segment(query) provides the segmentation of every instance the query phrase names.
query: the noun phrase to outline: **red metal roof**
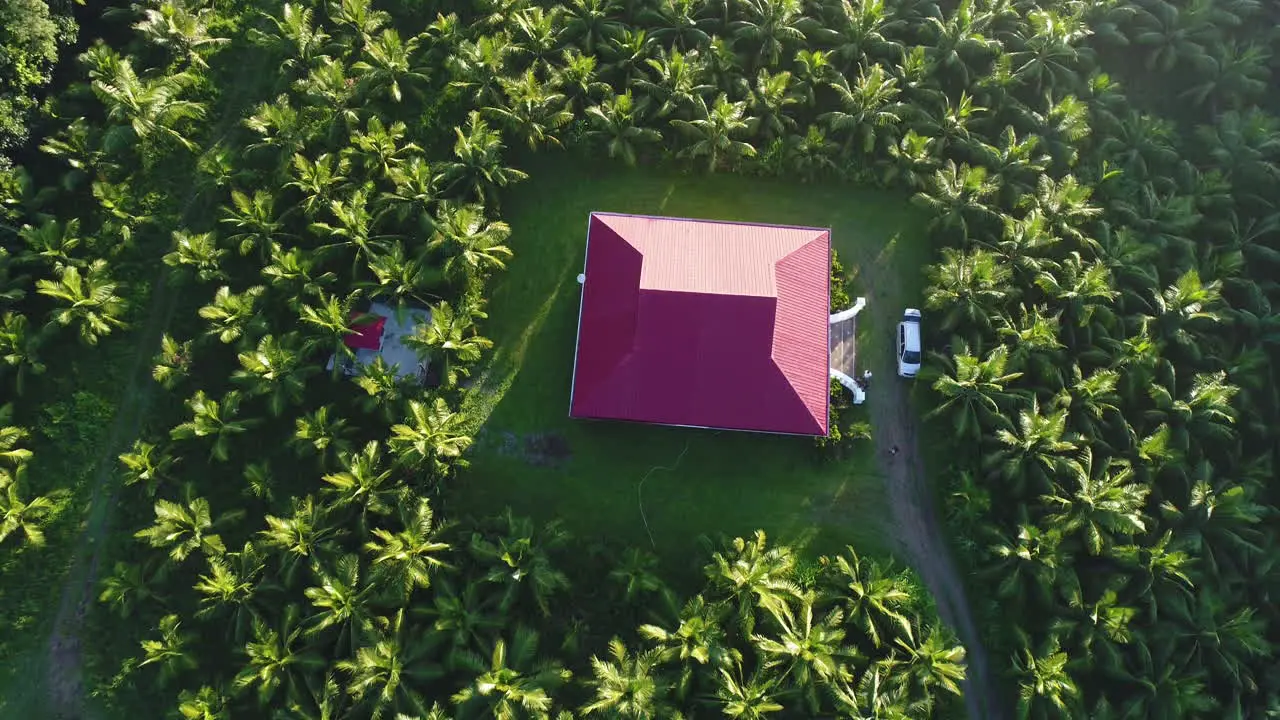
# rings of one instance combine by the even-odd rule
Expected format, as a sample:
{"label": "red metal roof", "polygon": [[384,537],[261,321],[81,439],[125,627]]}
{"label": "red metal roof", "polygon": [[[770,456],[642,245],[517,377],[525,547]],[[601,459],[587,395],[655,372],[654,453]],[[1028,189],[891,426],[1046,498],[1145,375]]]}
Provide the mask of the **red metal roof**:
{"label": "red metal roof", "polygon": [[586,267],[570,415],[574,417],[616,419],[682,425],[814,435],[826,435],[828,398],[829,230],[595,213],[589,223]]}
{"label": "red metal roof", "polygon": [[349,316],[351,323],[350,328],[353,332],[343,337],[343,342],[352,349],[361,349],[378,350],[381,346],[381,340],[386,322],[385,317],[356,312],[352,312]]}

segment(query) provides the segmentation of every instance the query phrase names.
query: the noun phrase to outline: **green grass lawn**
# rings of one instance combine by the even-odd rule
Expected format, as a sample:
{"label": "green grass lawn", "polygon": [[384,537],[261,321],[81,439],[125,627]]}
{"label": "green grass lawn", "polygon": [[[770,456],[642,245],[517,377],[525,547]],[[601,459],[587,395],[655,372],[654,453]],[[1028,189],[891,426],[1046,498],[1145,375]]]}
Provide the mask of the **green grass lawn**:
{"label": "green grass lawn", "polygon": [[[861,351],[882,378],[891,368],[889,333],[904,304],[917,303],[928,249],[914,213],[901,195],[843,184],[802,185],[733,176],[688,175],[664,171],[634,170],[561,157],[542,158],[529,169],[532,178],[505,197],[502,213],[514,229],[510,243],[516,255],[494,289],[483,331],[496,345],[467,406],[479,429],[470,467],[456,482],[449,512],[494,513],[505,506],[543,520],[562,518],[574,535],[587,540],[610,540],[650,547],[672,564],[695,554],[698,535],[745,534],[762,527],[773,537],[803,543],[822,553],[852,543],[865,552],[884,552],[885,494],[869,443],[841,462],[822,461],[812,439],[568,419],[568,411],[580,292],[575,276],[582,270],[588,213],[593,210],[829,227],[843,263],[858,277],[854,290],[868,297],[869,307],[860,317]],[[545,456],[525,451],[529,434],[556,434],[565,439],[569,456],[550,466]]]}

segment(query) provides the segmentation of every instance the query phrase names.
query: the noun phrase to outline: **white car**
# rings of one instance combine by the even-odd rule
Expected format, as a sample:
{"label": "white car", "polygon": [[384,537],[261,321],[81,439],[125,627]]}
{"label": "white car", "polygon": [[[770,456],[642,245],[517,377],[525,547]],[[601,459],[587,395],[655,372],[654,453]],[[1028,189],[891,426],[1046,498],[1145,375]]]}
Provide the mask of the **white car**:
{"label": "white car", "polygon": [[921,314],[919,310],[909,308],[904,311],[902,321],[898,324],[897,333],[896,351],[898,374],[902,377],[915,377],[919,372],[921,365],[921,345],[920,326]]}

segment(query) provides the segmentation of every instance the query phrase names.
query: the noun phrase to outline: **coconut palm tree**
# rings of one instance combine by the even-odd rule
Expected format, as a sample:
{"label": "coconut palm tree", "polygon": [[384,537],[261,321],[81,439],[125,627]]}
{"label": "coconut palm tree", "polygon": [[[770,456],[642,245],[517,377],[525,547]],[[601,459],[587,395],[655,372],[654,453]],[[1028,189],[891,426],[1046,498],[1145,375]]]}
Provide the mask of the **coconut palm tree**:
{"label": "coconut palm tree", "polygon": [[835,560],[838,572],[839,594],[845,601],[847,618],[878,648],[889,644],[891,639],[897,636],[905,637],[909,642],[915,639],[910,617],[916,603],[916,590],[905,573],[895,573],[875,562],[859,556],[852,548],[847,548],[847,554],[838,555]]}
{"label": "coconut palm tree", "polygon": [[351,443],[349,437],[354,431],[346,419],[340,416],[330,417],[330,406],[322,406],[295,419],[295,433],[288,443],[302,456],[316,456],[321,467],[328,467],[331,460],[351,450]]}
{"label": "coconut palm tree", "polygon": [[598,59],[593,55],[586,55],[575,48],[568,48],[562,54],[562,63],[552,65],[550,82],[564,95],[567,101],[567,109],[576,115],[594,102],[610,93],[608,84],[600,81],[597,69]]}
{"label": "coconut palm tree", "polygon": [[599,105],[588,107],[585,111],[592,128],[584,133],[587,138],[597,142],[602,142],[610,158],[621,158],[629,167],[636,164],[638,147],[660,143],[662,139],[661,131],[643,126],[645,102],[636,103],[629,89],[626,93],[605,98]]}
{"label": "coconut palm tree", "polygon": [[21,395],[25,386],[27,374],[42,374],[46,366],[39,358],[39,350],[41,343],[41,336],[30,331],[27,316],[13,312],[0,313],[0,370],[16,368],[13,377],[13,387],[16,394]]}
{"label": "coconut palm tree", "polygon": [[367,530],[370,515],[389,515],[406,494],[406,488],[396,486],[392,470],[383,463],[381,449],[377,441],[370,441],[357,453],[339,453],[340,471],[323,475],[322,481],[328,485],[321,491],[331,500],[331,507],[337,509],[352,509],[356,511],[361,531]]}
{"label": "coconut palm tree", "polygon": [[1031,32],[1026,36],[1025,49],[1012,54],[1011,60],[1014,66],[1014,76],[1020,82],[1028,84],[1032,87],[1053,90],[1059,88],[1071,89],[1072,85],[1078,84],[1080,61],[1092,58],[1092,49],[1079,46],[1090,33],[1086,19],[1082,15],[1057,12],[1050,10],[1035,10],[1027,14]]}
{"label": "coconut palm tree", "polygon": [[994,209],[987,203],[999,192],[999,181],[990,177],[986,168],[981,166],[957,165],[949,159],[946,164],[934,174],[932,181],[926,183],[926,189],[913,196],[912,202],[934,214],[929,227],[957,233],[962,236],[977,235],[980,228],[996,217]]}
{"label": "coconut palm tree", "polygon": [[979,144],[984,163],[1001,181],[1006,200],[1015,200],[1030,190],[1034,185],[1034,180],[1044,173],[1051,158],[1046,154],[1039,151],[1040,137],[1032,134],[1020,140],[1012,126],[1006,126],[996,145]]}
{"label": "coconut palm tree", "polygon": [[222,267],[222,259],[226,254],[226,250],[218,246],[216,236],[213,232],[199,233],[189,233],[183,230],[176,230],[172,232],[173,242],[173,250],[162,258],[164,263],[176,269],[190,267],[201,282],[212,282],[216,280],[227,280],[228,276]]}
{"label": "coconut palm tree", "polygon": [[148,497],[155,497],[157,490],[165,483],[174,480],[174,466],[181,460],[170,453],[169,448],[158,446],[139,438],[135,440],[130,451],[120,455],[119,459],[124,466],[124,481],[126,485],[142,485]]}
{"label": "coconut palm tree", "polygon": [[612,718],[645,718],[668,715],[673,710],[665,705],[664,696],[668,688],[658,671],[663,657],[658,650],[652,649],[631,653],[619,638],[614,637],[609,644],[609,656],[605,661],[594,655],[590,661],[594,678],[588,682],[595,694],[593,701],[583,707],[582,712],[585,716],[602,715]]}
{"label": "coconut palm tree", "polygon": [[267,278],[272,289],[287,298],[287,303],[299,313],[307,297],[318,298],[324,295],[326,287],[336,280],[336,274],[331,271],[318,272],[319,258],[317,254],[298,247],[285,248],[278,243],[273,243],[270,252],[271,257],[270,262],[262,267],[261,274]]}
{"label": "coconut palm tree", "polygon": [[829,174],[836,174],[840,169],[837,164],[838,148],[836,144],[828,140],[824,131],[819,127],[810,125],[803,134],[793,135],[785,143],[784,152],[788,168],[805,181],[812,181],[821,176]]}
{"label": "coconut palm tree", "polygon": [[463,432],[467,420],[462,414],[451,409],[442,397],[436,397],[432,404],[411,399],[408,404],[408,414],[404,422],[392,426],[389,446],[401,462],[426,469],[437,479],[446,476],[452,467],[465,467],[466,461],[461,459],[461,455],[473,440]]}
{"label": "coconut palm tree", "polygon": [[0,406],[0,460],[16,468],[23,465],[30,460],[33,455],[32,450],[22,447],[18,444],[28,439],[27,431],[19,427],[8,425],[12,421],[13,407],[12,403]]}
{"label": "coconut palm tree", "polygon": [[1015,404],[1018,394],[1006,388],[1007,384],[1021,376],[1021,372],[1006,372],[1008,357],[1008,346],[1001,345],[994,348],[984,357],[972,356],[964,346],[951,357],[944,359],[945,367],[931,385],[944,399],[928,416],[933,417],[946,413],[950,414],[958,437],[976,440],[983,429],[995,426],[1010,427],[1002,412]]}
{"label": "coconut palm tree", "polygon": [[406,398],[414,395],[418,392],[416,380],[400,376],[398,365],[388,365],[382,357],[378,356],[371,362],[360,365],[353,380],[356,385],[366,393],[359,401],[362,409],[366,412],[379,414],[385,422],[390,423],[403,416],[403,403]]}
{"label": "coconut palm tree", "polygon": [[709,43],[711,36],[704,28],[705,24],[699,17],[703,4],[697,0],[660,0],[655,7],[646,8],[642,12],[648,24],[654,27],[653,36],[658,42],[669,43],[681,52],[703,47]]}
{"label": "coconut palm tree", "polygon": [[[358,705],[363,705],[373,720],[378,720],[390,711],[409,711],[419,715],[428,712],[426,700],[414,686],[438,678],[443,671],[430,660],[432,648],[413,626],[405,627],[403,607],[388,623],[388,628],[376,635],[373,644],[357,648],[353,658],[336,662],[335,668],[350,675],[347,689]],[[396,718],[407,716],[402,712],[397,712]]]}
{"label": "coconut palm tree", "polygon": [[292,105],[288,95],[282,94],[273,101],[259,103],[252,114],[244,120],[244,125],[257,136],[257,140],[246,147],[248,152],[264,150],[273,152],[276,158],[276,172],[283,170],[290,159],[298,155],[305,145],[310,133],[302,113]]}
{"label": "coconut palm tree", "polygon": [[651,553],[635,547],[625,550],[614,569],[610,571],[608,577],[623,588],[624,599],[628,602],[634,602],[643,594],[655,593],[662,590],[664,586],[660,577],[655,572],[659,559]]}
{"label": "coconut palm tree", "polygon": [[306,621],[308,637],[332,631],[335,652],[341,653],[356,650],[370,634],[375,618],[372,600],[376,589],[366,581],[362,581],[359,556],[353,554],[342,554],[328,562],[316,562],[312,568],[312,576],[317,584],[304,590],[304,594],[317,611]]}
{"label": "coconut palm tree", "polygon": [[804,108],[814,108],[817,104],[817,90],[830,84],[843,76],[836,69],[831,60],[833,53],[828,50],[813,50],[803,49],[796,52],[794,64],[795,93],[801,98]]}
{"label": "coconut palm tree", "polygon": [[934,703],[933,698],[940,690],[960,697],[961,690],[959,683],[965,679],[966,671],[965,659],[966,655],[965,649],[954,641],[947,632],[935,628],[920,642],[900,637],[894,641],[905,652],[906,657],[901,666],[890,678],[890,683],[914,688],[916,696],[928,698],[927,702]]}
{"label": "coconut palm tree", "polygon": [[1065,600],[1069,604],[1081,602],[1081,588],[1072,557],[1063,546],[1061,533],[1051,527],[1043,527],[1030,521],[1026,505],[1020,505],[1015,516],[1015,527],[1008,532],[994,531],[990,534],[991,542],[985,554],[991,560],[984,575],[998,581],[995,596],[1022,610],[1037,608],[1051,608]]}
{"label": "coconut palm tree", "polygon": [[200,608],[194,615],[198,618],[229,614],[230,637],[237,643],[244,641],[254,623],[262,616],[262,608],[258,600],[261,591],[270,585],[263,578],[267,560],[251,543],[246,543],[241,551],[228,553],[220,557],[207,557],[209,574],[201,575],[193,588],[201,595]]}
{"label": "coconut palm tree", "polygon": [[[404,338],[404,344],[413,349],[438,368],[442,384],[448,388],[454,387],[460,378],[470,375],[469,366],[481,359],[483,351],[492,347],[492,341],[478,335],[475,330],[475,321],[480,315],[464,301],[458,307],[442,301],[431,307],[429,322],[415,326],[413,334]],[[490,239],[481,242],[494,242]]]}
{"label": "coconut palm tree", "polygon": [[1134,472],[1127,462],[1114,460],[1100,472],[1094,472],[1092,449],[1084,448],[1076,461],[1066,465],[1075,488],[1068,497],[1065,493],[1042,496],[1041,500],[1055,511],[1045,519],[1065,535],[1079,534],[1088,553],[1096,556],[1102,554],[1103,550],[1118,541],[1123,542],[1144,532],[1149,524],[1142,509],[1152,488],[1135,481]]}
{"label": "coconut palm tree", "polygon": [[116,294],[119,285],[110,277],[106,260],[100,258],[88,264],[83,273],[76,266],[65,266],[56,270],[56,280],[42,279],[36,281],[36,293],[52,298],[56,304],[50,315],[49,327],[74,326],[83,342],[95,346],[100,339],[109,335],[116,329],[127,327],[123,317],[128,307],[127,301]]}
{"label": "coconut palm tree", "polygon": [[791,72],[770,73],[766,70],[760,70],[748,101],[750,116],[747,122],[747,130],[754,137],[758,136],[767,140],[783,136],[796,125],[795,120],[786,113],[788,107],[799,103],[799,99],[791,89]]}
{"label": "coconut palm tree", "polygon": [[571,0],[564,7],[565,17],[559,39],[561,43],[575,45],[581,48],[587,56],[594,56],[597,48],[620,35],[625,27],[616,18],[617,5],[611,0]]}
{"label": "coconut palm tree", "polygon": [[672,120],[671,124],[684,131],[692,138],[692,143],[681,152],[684,157],[695,158],[707,157],[707,170],[712,172],[727,164],[756,155],[756,149],[747,143],[734,138],[749,129],[745,102],[729,102],[727,95],[721,93],[710,108],[700,96],[694,99],[694,120],[688,121],[678,119]]}
{"label": "coconut palm tree", "polygon": [[239,410],[242,398],[239,392],[232,390],[225,394],[220,402],[210,399],[203,390],[199,390],[185,402],[193,418],[176,426],[170,432],[171,439],[182,440],[212,438],[210,449],[211,459],[225,462],[229,458],[230,442],[233,437],[244,433],[257,424],[257,420],[240,417]]}
{"label": "coconut palm tree", "polygon": [[999,256],[984,249],[961,251],[951,248],[943,248],[943,258],[941,262],[926,269],[930,285],[926,295],[925,308],[943,312],[940,328],[953,333],[961,328],[971,328],[970,340],[990,330],[992,321],[1012,298],[1011,283],[1012,272]]}
{"label": "coconut palm tree", "polygon": [[500,516],[492,519],[490,528],[471,533],[469,551],[486,569],[484,581],[502,586],[504,590],[500,607],[509,613],[522,594],[527,595],[544,616],[551,616],[550,601],[553,596],[569,588],[568,579],[552,560],[550,553],[568,542],[569,535],[558,522],[549,523],[539,529],[530,518],[515,516],[508,507]]}
{"label": "coconut palm tree", "polygon": [[41,527],[55,508],[53,500],[45,495],[24,499],[22,489],[26,468],[26,464],[19,464],[14,470],[0,469],[0,543],[20,533],[24,543],[37,547],[44,545],[45,537]]}
{"label": "coconut palm tree", "polygon": [[844,644],[845,630],[841,627],[844,619],[842,611],[835,609],[815,618],[817,598],[811,593],[803,593],[797,597],[772,600],[763,603],[778,634],[752,634],[751,640],[763,658],[763,667],[767,669],[780,668],[803,699],[810,713],[818,713],[820,706],[818,686],[849,680],[852,676],[844,662],[844,658],[851,658],[855,652],[853,648]]}
{"label": "coconut palm tree", "polygon": [[[428,248],[443,252],[445,256],[443,267],[446,274],[464,280],[481,280],[492,270],[505,268],[505,259],[512,256],[512,251],[503,243],[512,231],[506,223],[486,218],[483,206],[473,204],[460,205],[443,200],[438,206],[431,225],[433,233],[426,243]],[[441,313],[454,317],[453,309],[443,304]]]}
{"label": "coconut palm tree", "polygon": [[327,9],[328,17],[342,29],[359,41],[362,47],[371,44],[375,33],[391,22],[391,14],[385,11],[373,9],[371,0],[330,0]]}
{"label": "coconut palm tree", "polygon": [[161,0],[156,7],[141,9],[142,19],[133,26],[148,42],[164,49],[177,58],[185,59],[195,67],[208,68],[204,57],[229,44],[230,39],[211,35],[208,28],[215,11],[211,8],[200,8],[193,11],[183,3],[170,0]]}
{"label": "coconut palm tree", "polygon": [[512,13],[508,27],[512,29],[513,40],[511,46],[512,53],[527,66],[538,67],[548,66],[554,54],[563,49],[563,45],[558,38],[563,34],[564,23],[560,20],[564,9],[557,5],[549,9],[536,5],[521,8]]}
{"label": "coconut palm tree", "polygon": [[379,527],[370,532],[372,539],[365,543],[364,550],[372,555],[372,571],[378,582],[397,589],[401,597],[407,599],[415,588],[430,587],[433,574],[449,567],[442,555],[451,548],[449,544],[438,540],[440,532],[435,523],[434,514],[426,497],[416,501],[399,503],[402,530],[394,531]]}
{"label": "coconut palm tree", "polygon": [[799,595],[800,589],[794,580],[795,558],[790,548],[783,545],[769,546],[765,532],[757,530],[751,539],[735,538],[723,552],[714,553],[706,571],[711,587],[736,605],[736,613],[743,625],[743,632],[748,635],[753,631],[755,623],[755,608],[781,603],[787,598]]}
{"label": "coconut palm tree", "polygon": [[1021,717],[1035,719],[1068,716],[1080,711],[1081,691],[1070,674],[1068,653],[1062,652],[1058,638],[1052,637],[1039,649],[1024,648],[1013,660],[1014,670],[1019,678],[1019,699],[1017,710]]}
{"label": "coconut palm tree", "polygon": [[158,624],[160,635],[159,639],[150,639],[142,641],[143,658],[138,666],[157,665],[160,670],[160,681],[162,685],[167,684],[181,674],[196,669],[197,663],[191,648],[195,640],[195,635],[181,632],[181,621],[177,614],[169,614],[161,618]]}
{"label": "coconut palm tree", "polygon": [[[419,146],[411,142],[402,142],[407,134],[407,126],[401,120],[386,125],[375,115],[369,117],[364,131],[356,130],[350,136],[351,146],[343,150],[348,156],[356,159],[363,168],[386,180],[392,176],[393,170],[421,151]],[[362,192],[352,194],[351,206],[363,209],[363,202],[368,196]],[[350,231],[351,223],[335,210],[334,215],[344,228]]]}
{"label": "coconut palm tree", "polygon": [[744,0],[740,6],[746,18],[729,23],[728,28],[735,43],[754,49],[754,67],[759,68],[776,66],[781,57],[791,55],[794,48],[806,39],[805,31],[813,22],[802,13],[804,9],[800,0]]}
{"label": "coconut palm tree", "polygon": [[1145,61],[1147,69],[1169,73],[1180,62],[1193,66],[1206,55],[1205,47],[1212,31],[1212,21],[1202,12],[1181,13],[1175,6],[1166,2],[1154,2],[1138,8],[1136,23],[1140,29],[1133,38],[1136,44],[1150,48],[1147,52]]}
{"label": "coconut palm tree", "polygon": [[292,513],[289,517],[264,516],[267,528],[259,533],[265,546],[283,554],[283,577],[286,585],[293,586],[298,568],[320,561],[319,557],[337,549],[336,544],[344,532],[331,521],[329,508],[317,502],[309,495],[304,498],[293,498]]}
{"label": "coconut palm tree", "polygon": [[345,343],[346,337],[354,333],[351,325],[372,319],[367,316],[355,315],[352,311],[357,295],[353,293],[342,298],[320,291],[317,297],[318,305],[304,304],[299,306],[299,318],[305,324],[314,327],[315,336],[312,340],[315,346],[328,350],[334,357],[334,378],[340,370],[340,359],[353,357],[353,351]]}
{"label": "coconut palm tree", "polygon": [[490,646],[496,638],[497,634],[506,624],[506,619],[499,606],[499,598],[491,593],[482,592],[482,585],[477,582],[468,582],[460,593],[446,574],[435,583],[431,601],[433,606],[425,611],[428,616],[434,618],[432,628],[446,638],[449,649],[446,653],[446,665],[455,669],[460,665],[459,654]]}
{"label": "coconut palm tree", "polygon": [[160,586],[162,570],[156,567],[157,563],[150,561],[142,563],[132,562],[116,562],[110,574],[103,578],[100,582],[101,591],[97,600],[112,607],[122,619],[134,617],[134,613],[142,607],[164,601]]}
{"label": "coconut palm tree", "polygon": [[1071,468],[1070,453],[1078,449],[1080,437],[1067,431],[1068,411],[1064,409],[1042,413],[1037,398],[1032,397],[1031,407],[1019,412],[1016,427],[997,429],[996,438],[1001,445],[995,451],[986,455],[983,461],[985,467],[1009,484],[1018,497],[1024,497],[1033,492],[1047,492],[1051,490],[1056,476]]}
{"label": "coconut palm tree", "polygon": [[477,656],[470,656],[468,663],[478,675],[452,698],[462,720],[477,718],[493,718],[497,720],[515,720],[526,717],[549,717],[553,704],[550,692],[567,683],[573,675],[555,663],[542,660],[537,655],[538,637],[536,632],[522,625],[515,630],[509,647],[505,639],[498,639],[487,662]]}
{"label": "coconut palm tree", "polygon": [[134,533],[135,537],[146,540],[151,547],[168,550],[170,558],[176,562],[183,562],[193,551],[200,550],[208,557],[218,557],[226,552],[221,536],[214,531],[217,527],[234,519],[236,514],[225,514],[214,520],[208,501],[201,497],[189,497],[180,503],[161,499],[154,505],[155,523]]}
{"label": "coconut palm tree", "polygon": [[633,86],[642,92],[640,101],[636,103],[637,109],[647,109],[649,101],[660,103],[655,114],[659,118],[667,118],[675,114],[683,115],[694,110],[695,97],[705,97],[714,87],[706,83],[708,69],[697,50],[685,52],[674,49],[660,51],[656,57],[650,58],[645,63],[650,68],[651,76],[639,76]]}
{"label": "coconut palm tree", "polygon": [[411,37],[405,42],[394,28],[384,30],[374,39],[362,48],[364,58],[352,64],[352,70],[357,73],[363,90],[371,95],[385,91],[390,99],[398,103],[402,100],[402,85],[410,86],[426,82],[428,78],[426,66],[418,64],[415,58],[418,52],[420,36]]}
{"label": "coconut palm tree", "polygon": [[421,157],[413,156],[403,163],[392,166],[388,178],[392,185],[392,190],[381,194],[377,201],[379,211],[377,216],[379,221],[390,212],[401,224],[415,219],[421,228],[429,226],[432,212],[441,198],[442,174]]}
{"label": "coconut palm tree", "polygon": [[500,78],[504,99],[495,106],[482,108],[482,112],[524,140],[532,151],[543,145],[561,147],[561,142],[554,134],[572,121],[574,115],[566,108],[567,98],[548,84],[543,82],[532,68],[515,79]]}
{"label": "coconut palm tree", "polygon": [[766,672],[757,672],[749,678],[744,677],[740,662],[733,672],[725,668],[720,668],[716,694],[716,698],[725,716],[743,720],[764,720],[769,714],[782,711],[786,708],[777,701],[786,692],[779,687],[780,681],[779,676]]}
{"label": "coconut palm tree", "polygon": [[260,618],[254,621],[253,638],[244,645],[245,663],[231,683],[237,691],[254,690],[260,707],[267,708],[278,702],[277,696],[283,691],[283,699],[293,698],[308,683],[314,674],[326,667],[326,663],[319,653],[303,644],[304,629],[299,624],[300,610],[296,604],[288,604],[280,615],[278,630]]}
{"label": "coconut palm tree", "polygon": [[928,51],[939,68],[953,74],[963,86],[967,86],[976,67],[999,48],[998,40],[983,35],[991,26],[993,15],[982,6],[972,0],[962,0],[945,20],[938,16],[929,16],[923,19],[934,35]]}
{"label": "coconut palm tree", "polygon": [[482,35],[474,40],[463,40],[455,52],[444,60],[453,79],[450,83],[450,87],[467,92],[481,106],[497,103],[501,97],[499,79],[505,76],[511,50],[511,38],[506,33],[497,33],[490,35]]}
{"label": "coconut palm tree", "polygon": [[330,50],[330,37],[323,29],[316,26],[313,9],[287,3],[282,4],[279,17],[259,11],[274,27],[274,32],[265,32],[251,28],[248,37],[251,42],[268,47],[276,54],[286,56],[281,67],[294,76],[304,74],[312,68],[320,57]]}
{"label": "coconut palm tree", "polygon": [[228,286],[221,286],[215,291],[213,302],[198,309],[198,315],[209,322],[209,328],[205,331],[206,336],[216,337],[224,344],[235,342],[241,338],[255,335],[263,329],[264,325],[258,302],[265,292],[265,286],[253,286],[239,293],[232,293]]}
{"label": "coconut palm tree", "polygon": [[877,138],[883,138],[890,143],[897,143],[897,133],[894,127],[901,122],[906,106],[897,100],[900,93],[896,78],[888,76],[881,65],[862,66],[852,86],[842,75],[829,85],[837,94],[838,109],[819,115],[819,121],[835,135],[843,138],[842,145],[846,153],[856,148],[860,153],[869,154],[875,150]]}
{"label": "coconut palm tree", "polygon": [[280,417],[287,406],[299,404],[302,400],[307,378],[319,370],[305,361],[303,344],[297,332],[290,332],[277,339],[273,334],[263,337],[253,351],[240,352],[237,356],[241,367],[232,373],[231,380],[241,386],[250,397],[265,396],[269,410],[273,416]]}
{"label": "coconut palm tree", "polygon": [[350,164],[347,156],[335,156],[329,153],[322,153],[313,161],[299,152],[292,157],[293,179],[285,185],[297,189],[303,196],[301,207],[308,218],[313,220],[321,208],[328,208],[332,202],[338,198],[338,191],[344,187],[347,181]]}
{"label": "coconut palm tree", "polygon": [[196,692],[185,690],[179,693],[177,711],[184,719],[199,720],[231,720],[231,697],[220,687],[204,685]]}
{"label": "coconut palm tree", "polygon": [[528,177],[524,172],[502,165],[501,155],[504,147],[500,135],[485,122],[477,111],[471,111],[464,129],[455,128],[456,141],[453,150],[456,160],[445,164],[443,168],[443,179],[453,190],[462,190],[470,194],[471,198],[492,207],[497,207],[496,194],[498,190]]}
{"label": "coconut palm tree", "polygon": [[92,90],[107,109],[107,118],[112,124],[103,139],[103,147],[109,151],[126,148],[137,142],[148,148],[152,143],[171,141],[189,150],[195,150],[196,145],[186,134],[190,123],[204,118],[205,108],[200,102],[178,99],[197,79],[189,73],[175,73],[145,79],[138,76],[128,58],[122,58],[104,46],[96,46],[86,53]]}
{"label": "coconut palm tree", "polygon": [[612,87],[619,88],[631,87],[642,74],[647,62],[657,54],[658,46],[646,29],[636,28],[624,28],[617,36],[606,43],[603,55],[611,61],[604,67],[615,79]]}
{"label": "coconut palm tree", "polygon": [[671,611],[667,626],[673,629],[653,624],[642,625],[639,629],[640,636],[656,644],[663,654],[664,662],[679,661],[681,672],[676,688],[677,696],[682,699],[688,698],[695,682],[705,668],[716,668],[722,671],[727,670],[733,663],[741,660],[741,653],[732,645],[724,624],[730,609],[724,604],[707,602],[701,594],[693,597],[681,607],[677,607],[676,595],[667,589],[661,595]]}
{"label": "coconut palm tree", "polygon": [[71,264],[75,264],[71,257],[74,250],[82,244],[79,219],[75,218],[62,223],[51,217],[45,217],[42,223],[38,226],[26,224],[19,229],[18,234],[28,249],[18,257],[48,265],[56,270]]}

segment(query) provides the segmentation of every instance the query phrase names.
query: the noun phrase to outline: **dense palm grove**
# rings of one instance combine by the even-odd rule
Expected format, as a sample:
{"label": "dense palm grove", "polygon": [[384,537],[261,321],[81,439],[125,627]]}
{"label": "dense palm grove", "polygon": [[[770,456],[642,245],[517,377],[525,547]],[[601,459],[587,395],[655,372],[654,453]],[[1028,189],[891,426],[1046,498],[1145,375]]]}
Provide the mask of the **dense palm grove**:
{"label": "dense palm grove", "polygon": [[[935,348],[929,384],[938,434],[957,438],[939,472],[951,530],[981,603],[999,702],[1028,717],[1265,717],[1280,712],[1274,604],[1276,410],[1274,279],[1280,271],[1280,125],[1268,104],[1276,11],[1250,0],[1122,3],[736,0],[485,2],[468,7],[345,3],[153,2],[106,13],[112,44],[94,44],[78,59],[82,81],[63,91],[44,124],[43,158],[5,176],[0,332],[6,393],[18,398],[0,436],[4,552],[34,552],[51,501],[26,490],[24,420],[39,421],[22,394],[64,355],[133,329],[155,343],[156,408],[122,461],[121,534],[102,577],[93,670],[104,703],[189,718],[672,716],[914,718],[956,715],[965,657],[911,576],[849,553],[815,561],[757,535],[711,548],[700,589],[671,590],[643,551],[587,544],[519,517],[449,518],[444,510],[474,429],[460,410],[471,370],[484,355],[485,291],[510,255],[498,209],[504,188],[525,178],[516,161],[530,151],[603,152],[627,164],[677,162],[691,169],[853,180],[904,189],[932,219],[939,261],[928,269]],[[369,300],[433,310],[413,343],[439,372],[427,391],[374,364],[350,383],[323,368]]]}

